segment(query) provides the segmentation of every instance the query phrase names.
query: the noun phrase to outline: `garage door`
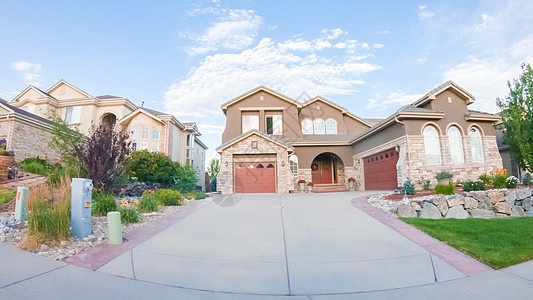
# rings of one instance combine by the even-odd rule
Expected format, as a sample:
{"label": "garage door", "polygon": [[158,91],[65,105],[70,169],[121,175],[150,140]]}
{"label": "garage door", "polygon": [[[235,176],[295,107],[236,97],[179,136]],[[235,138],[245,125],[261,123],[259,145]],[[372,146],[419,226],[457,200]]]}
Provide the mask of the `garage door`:
{"label": "garage door", "polygon": [[275,183],[276,181],[275,162],[237,162],[235,165],[235,193],[276,193]]}
{"label": "garage door", "polygon": [[365,190],[392,190],[398,188],[396,165],[398,161],[398,154],[394,148],[392,148],[382,152],[363,158],[364,164]]}

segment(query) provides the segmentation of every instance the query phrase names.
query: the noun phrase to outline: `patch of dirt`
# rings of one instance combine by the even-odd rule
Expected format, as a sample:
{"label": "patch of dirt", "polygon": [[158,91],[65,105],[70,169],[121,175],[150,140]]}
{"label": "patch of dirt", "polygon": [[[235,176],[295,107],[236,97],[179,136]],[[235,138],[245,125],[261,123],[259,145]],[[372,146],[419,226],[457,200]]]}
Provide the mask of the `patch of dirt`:
{"label": "patch of dirt", "polygon": [[[410,199],[426,196],[435,195],[435,190],[433,189],[429,189],[431,190],[417,190],[415,195],[407,195],[407,198]],[[398,194],[394,194],[388,195],[383,197],[383,199],[393,201],[400,201],[403,199],[404,195],[399,193]],[[456,187],[455,192],[457,194],[461,194],[465,191],[460,187]]]}

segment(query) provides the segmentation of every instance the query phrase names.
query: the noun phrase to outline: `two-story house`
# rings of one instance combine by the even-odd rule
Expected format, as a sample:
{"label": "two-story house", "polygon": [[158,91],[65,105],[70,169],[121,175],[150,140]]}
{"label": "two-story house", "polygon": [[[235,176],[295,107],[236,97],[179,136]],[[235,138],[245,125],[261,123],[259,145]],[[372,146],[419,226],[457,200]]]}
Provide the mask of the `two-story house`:
{"label": "two-story house", "polygon": [[[181,164],[190,163],[197,172],[198,178],[197,185],[205,189],[205,151],[207,147],[199,139],[200,133],[196,123],[182,123],[172,115],[136,105],[127,98],[108,95],[94,97],[78,88],[62,80],[45,91],[31,85],[14,98],[9,104],[10,106],[42,119],[48,119],[54,114],[60,117],[69,124],[79,129],[82,133],[87,134],[93,124],[119,124],[122,130],[129,132],[133,150],[146,150],[163,153]],[[22,152],[16,151],[21,145],[14,143],[8,143],[15,149],[17,162],[29,156],[43,155],[40,152]]]}
{"label": "two-story house", "polygon": [[433,179],[439,171],[453,172],[458,180],[471,179],[502,165],[497,149],[492,123],[500,119],[497,115],[468,110],[467,106],[475,101],[474,97],[453,82],[446,82],[410,105],[403,107],[387,118],[378,122],[373,119],[364,120],[329,100],[319,96],[302,103],[263,86],[254,89],[225,103],[221,107],[226,116],[226,125],[221,144],[217,149],[221,156],[221,165],[218,180],[219,188],[223,194],[263,192],[270,193],[287,193],[298,189],[297,180],[303,179],[316,185],[337,185],[343,188],[350,177],[355,178],[358,189],[381,190],[398,188],[407,177],[414,179]]}

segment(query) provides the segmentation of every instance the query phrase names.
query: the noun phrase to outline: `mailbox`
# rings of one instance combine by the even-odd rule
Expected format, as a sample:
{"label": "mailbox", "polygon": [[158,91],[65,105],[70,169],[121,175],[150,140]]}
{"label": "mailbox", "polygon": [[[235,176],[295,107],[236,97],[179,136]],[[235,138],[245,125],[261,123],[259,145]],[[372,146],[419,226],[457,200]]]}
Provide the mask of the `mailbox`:
{"label": "mailbox", "polygon": [[91,179],[77,178],[73,178],[71,185],[71,217],[72,235],[75,237],[82,238],[91,234],[91,201],[93,185]]}

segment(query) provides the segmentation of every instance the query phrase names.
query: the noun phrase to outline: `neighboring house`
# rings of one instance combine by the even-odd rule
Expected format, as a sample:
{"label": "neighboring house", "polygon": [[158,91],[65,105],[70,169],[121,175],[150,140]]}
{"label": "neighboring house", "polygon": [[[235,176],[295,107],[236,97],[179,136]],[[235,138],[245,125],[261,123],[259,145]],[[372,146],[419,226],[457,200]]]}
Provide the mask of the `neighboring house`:
{"label": "neighboring house", "polygon": [[[201,135],[195,123],[182,123],[172,115],[143,107],[138,107],[127,98],[108,95],[95,97],[62,80],[45,92],[31,85],[13,99],[9,104],[14,107],[43,119],[48,119],[54,114],[58,115],[69,124],[79,129],[82,133],[87,134],[93,124],[120,124],[123,130],[129,132],[133,150],[148,150],[154,152],[160,152],[183,165],[192,160],[195,151],[204,156],[196,160],[196,168],[206,169],[199,164],[205,163],[205,146],[201,141],[197,143],[191,142],[197,139]],[[198,176],[198,182],[204,182],[204,173]],[[39,152],[34,152],[32,156],[36,156]]]}
{"label": "neighboring house", "polygon": [[412,104],[404,107],[384,120],[359,118],[342,107],[322,97],[316,97],[302,103],[268,88],[261,86],[225,103],[221,107],[227,118],[221,146],[216,149],[221,155],[221,165],[218,180],[219,190],[225,194],[240,192],[267,192],[286,193],[298,189],[297,180],[302,179],[315,184],[345,185],[349,177],[355,177],[357,189],[376,190],[391,190],[399,187],[406,178],[435,180],[435,175],[441,171],[453,172],[455,180],[475,179],[481,174],[502,166],[492,124],[500,119],[497,115],[468,110],[467,106],[475,101],[474,97],[456,84],[450,81],[431,91]]}
{"label": "neighboring house", "polygon": [[517,178],[521,181],[523,176],[527,171],[520,168],[516,162],[514,156],[511,154],[509,145],[503,144],[503,134],[502,130],[495,130],[496,138],[497,140],[498,150],[502,159],[502,164],[504,169],[507,169],[509,175],[515,176]]}

